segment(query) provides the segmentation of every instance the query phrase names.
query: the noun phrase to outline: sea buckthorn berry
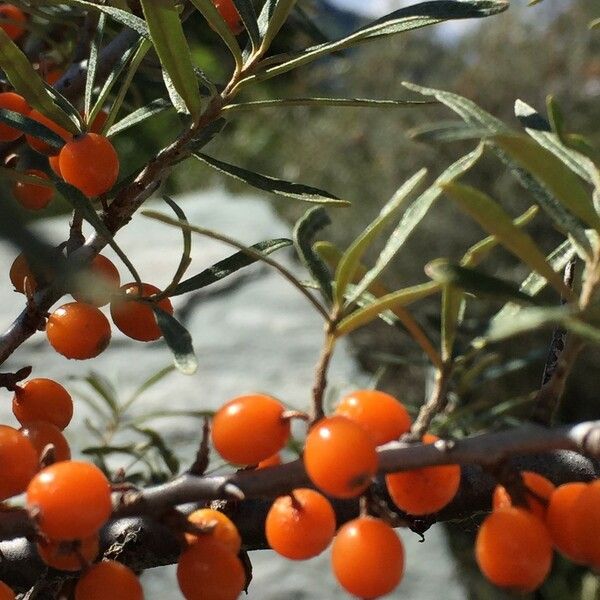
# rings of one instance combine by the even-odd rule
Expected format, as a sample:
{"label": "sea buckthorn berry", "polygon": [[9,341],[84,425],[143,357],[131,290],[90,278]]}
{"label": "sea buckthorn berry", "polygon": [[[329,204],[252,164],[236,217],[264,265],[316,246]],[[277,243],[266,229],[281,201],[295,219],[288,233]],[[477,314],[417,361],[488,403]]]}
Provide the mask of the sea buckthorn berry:
{"label": "sea buckthorn berry", "polygon": [[177,567],[177,577],[180,589],[186,600],[236,600],[244,589],[245,583],[245,573],[240,560],[228,547],[207,536],[198,537],[197,542],[187,548],[180,556]]}
{"label": "sea buckthorn berry", "polygon": [[185,538],[188,544],[194,544],[201,537],[207,536],[221,543],[227,547],[235,554],[239,553],[241,546],[241,537],[234,523],[222,512],[212,509],[204,508],[195,511],[188,516],[188,521],[197,527],[202,528],[214,525],[214,528],[205,534],[186,533]]}
{"label": "sea buckthorn berry", "polygon": [[574,546],[576,550],[576,556],[584,558],[585,563],[600,571],[600,479],[588,484],[577,497],[573,504],[571,517],[574,536]]}
{"label": "sea buckthorn berry", "polygon": [[119,172],[119,159],[117,153],[112,144],[106,137],[95,133],[87,133],[74,138],[63,146],[59,156],[59,166],[62,178],[68,183],[79,189],[83,194],[90,198],[96,197],[110,190],[117,180]]}
{"label": "sea buckthorn berry", "polygon": [[372,438],[361,426],[343,416],[334,416],[320,420],[310,431],[306,439],[303,458],[306,471],[311,480],[316,486],[329,495],[341,498],[348,498],[358,496],[368,487],[377,470],[378,458]]}
{"label": "sea buckthorn berry", "polygon": [[520,592],[531,592],[541,585],[550,571],[552,560],[552,543],[548,532],[544,524],[538,517],[526,510],[515,507],[506,507],[497,510],[485,518],[477,533],[475,552],[477,562],[485,577],[497,586]]}
{"label": "sea buckthorn berry", "polygon": [[404,405],[391,395],[377,390],[358,390],[347,395],[343,398],[335,409],[334,414],[346,417],[360,425],[371,434],[377,446],[393,440],[397,440],[402,435],[410,430],[411,419]]}
{"label": "sea buckthorn berry", "polygon": [[[26,209],[35,211],[44,209],[50,202],[55,192],[52,187],[21,181],[16,181],[12,188],[12,193],[16,200]],[[35,176],[42,179],[49,180],[49,176],[42,171],[35,169],[29,169],[23,174]]]}
{"label": "sea buckthorn berry", "polygon": [[3,22],[0,22],[0,29],[3,29],[7,36],[13,40],[16,40],[21,37],[25,30],[25,25],[27,21],[27,17],[21,9],[11,4],[3,3],[0,6],[0,18]]}
{"label": "sea buckthorn berry", "polygon": [[62,178],[62,175],[60,171],[59,156],[60,155],[56,155],[54,156],[49,156],[48,159],[49,165],[52,170],[58,177]]}
{"label": "sea buckthorn berry", "polygon": [[[386,486],[394,503],[402,510],[413,515],[423,515],[437,512],[447,505],[454,497],[459,488],[461,475],[461,471],[459,465],[445,465],[441,466],[434,466],[393,473],[386,475]],[[427,444],[433,443],[439,439],[431,434],[425,434],[422,441]]]}
{"label": "sea buckthorn berry", "polygon": [[336,517],[330,502],[322,495],[314,490],[301,488],[293,491],[290,495],[282,496],[276,499],[268,512],[265,524],[266,538],[271,548],[279,554],[289,559],[296,560],[304,560],[318,555],[327,548],[334,536],[336,527]]}
{"label": "sea buckthorn berry", "polygon": [[557,487],[550,497],[550,501],[546,511],[545,520],[547,527],[555,547],[563,554],[572,561],[583,564],[587,561],[583,550],[579,548],[579,543],[575,536],[575,522],[577,518],[574,509],[575,504],[578,498],[587,487],[585,483],[568,483]]}
{"label": "sea buckthorn berry", "polygon": [[15,600],[16,597],[15,594],[11,588],[3,582],[0,581],[0,600]]}
{"label": "sea buckthorn berry", "polygon": [[0,479],[0,500],[22,493],[27,487],[39,468],[39,459],[35,449],[29,440],[14,428],[4,425],[0,425],[0,463],[2,467],[2,475]]}
{"label": "sea buckthorn berry", "polygon": [[35,422],[25,423],[20,431],[32,444],[36,450],[40,458],[46,447],[51,444],[53,447],[53,452],[54,462],[70,460],[71,456],[70,448],[65,438],[58,427],[50,423],[42,421],[33,421]]}
{"label": "sea buckthorn berry", "polygon": [[63,70],[58,68],[54,68],[49,70],[45,75],[44,80],[50,85],[54,86],[55,83],[61,78],[63,74]]}
{"label": "sea buckthorn berry", "polygon": [[24,255],[23,254],[19,254],[11,265],[9,273],[9,277],[16,291],[24,294],[26,290],[26,281],[28,289],[32,292],[34,292],[37,286],[36,281]]}
{"label": "sea buckthorn berry", "polygon": [[[21,114],[27,116],[31,110],[30,106],[22,96],[13,92],[4,92],[0,94],[0,108],[10,110]],[[0,123],[0,141],[5,142],[9,142],[17,140],[23,133],[23,132],[4,123]]]}
{"label": "sea buckthorn berry", "polygon": [[368,516],[350,521],[340,528],[333,542],[331,557],[333,572],[337,580],[344,589],[355,596],[365,599],[373,599],[390,593],[401,581],[404,571],[404,549],[401,540],[390,526],[381,520]]}
{"label": "sea buckthorn berry", "polygon": [[13,399],[12,406],[13,414],[22,425],[27,422],[36,421],[45,421],[53,424],[61,430],[65,429],[71,420],[73,412],[73,403],[70,395],[64,387],[55,381],[44,378],[32,379],[17,387]]}
{"label": "sea buckthorn berry", "polygon": [[[129,283],[120,287],[121,294],[111,302],[110,311],[112,320],[119,330],[129,337],[137,340],[146,342],[159,339],[162,335],[151,306],[146,302],[138,300],[140,293],[138,283]],[[146,298],[161,292],[158,288],[150,284],[142,284],[141,297]],[[167,313],[172,314],[174,310],[168,297],[158,301],[158,306]]]}
{"label": "sea buckthorn berry", "polygon": [[283,418],[284,408],[282,404],[274,398],[261,394],[254,394],[237,397],[231,400],[222,406],[213,417],[211,427],[211,434],[214,447],[224,459],[232,463],[242,465],[254,465],[267,458],[282,448],[288,440],[290,432],[289,420]]}
{"label": "sea buckthorn berry", "polygon": [[111,334],[109,321],[97,307],[82,302],[72,302],[64,305],[55,310],[48,319],[46,327],[47,338],[55,350],[67,358],[80,360],[92,358],[98,355],[109,345]]}
{"label": "sea buckthorn berry", "polygon": [[88,569],[78,582],[75,589],[75,600],[104,600],[108,597],[112,600],[143,600],[144,596],[142,588],[138,578],[133,571],[121,563],[109,560],[97,563]]}
{"label": "sea buckthorn berry", "polygon": [[239,35],[244,29],[244,25],[238,12],[233,0],[213,0],[213,3],[223,19],[227,24],[234,35]]}
{"label": "sea buckthorn berry", "polygon": [[[41,113],[34,109],[27,115],[31,119],[37,121],[51,130],[67,142],[72,139],[72,134],[68,131]],[[61,151],[58,148],[51,146],[42,140],[31,135],[26,135],[26,139],[28,144],[31,148],[44,155],[51,156],[58,154]]]}
{"label": "sea buckthorn berry", "polygon": [[75,461],[63,461],[45,468],[32,479],[27,488],[27,506],[31,514],[34,515],[39,528],[47,538],[58,541],[80,539],[86,538],[96,533],[109,518],[112,510],[110,483],[100,469],[93,464]]}
{"label": "sea buckthorn berry", "polygon": [[[545,518],[547,504],[555,488],[554,484],[546,478],[534,472],[528,471],[523,471],[522,475],[528,509],[542,520]],[[492,501],[493,509],[496,510],[503,507],[512,506],[512,500],[509,493],[503,485],[497,485],[493,494]]]}
{"label": "sea buckthorn berry", "polygon": [[[97,133],[100,134],[102,130],[108,119],[109,113],[103,109],[97,113],[92,123],[88,125],[88,130],[93,133]],[[84,120],[88,121],[84,114],[83,116]]]}
{"label": "sea buckthorn berry", "polygon": [[261,461],[257,464],[257,469],[261,469],[280,465],[282,463],[280,454],[278,452],[265,459]]}
{"label": "sea buckthorn berry", "polygon": [[71,542],[60,542],[49,540],[38,540],[37,545],[38,553],[45,564],[53,568],[64,571],[79,571],[87,565],[95,560],[99,552],[99,538],[98,534],[95,534],[82,540],[78,540]]}
{"label": "sea buckthorn berry", "polygon": [[111,260],[102,255],[97,255],[91,262],[86,271],[86,277],[72,294],[75,300],[88,303],[98,307],[103,306],[109,303],[112,296],[118,291],[120,284],[120,278],[119,271]]}

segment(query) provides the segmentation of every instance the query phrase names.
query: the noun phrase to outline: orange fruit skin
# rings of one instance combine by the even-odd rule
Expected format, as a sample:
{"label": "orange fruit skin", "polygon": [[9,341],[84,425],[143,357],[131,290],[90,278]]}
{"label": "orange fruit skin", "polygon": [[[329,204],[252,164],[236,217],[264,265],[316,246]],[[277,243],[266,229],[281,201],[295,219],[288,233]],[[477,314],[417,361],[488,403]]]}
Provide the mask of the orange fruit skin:
{"label": "orange fruit skin", "polygon": [[19,254],[15,259],[12,264],[9,271],[9,277],[16,291],[20,293],[25,293],[25,280],[27,279],[28,285],[32,292],[34,292],[37,286],[34,276],[23,254]]}
{"label": "orange fruit skin", "polygon": [[[153,311],[149,304],[135,300],[139,295],[139,286],[135,283],[128,283],[120,287],[122,295],[111,302],[110,309],[111,317],[114,323],[121,332],[135,340],[147,342],[159,339],[162,335]],[[150,284],[144,283],[142,287],[141,295],[145,298],[161,292],[158,288]],[[157,305],[168,314],[173,314],[173,308],[169,298],[163,298]]]}
{"label": "orange fruit skin", "polygon": [[290,421],[282,418],[284,408],[282,404],[274,398],[261,394],[254,394],[237,397],[231,400],[222,406],[213,417],[211,425],[211,436],[213,444],[218,453],[226,460],[232,463],[242,465],[254,465],[267,458],[282,448],[288,440],[290,432]]}
{"label": "orange fruit skin", "polygon": [[596,480],[586,486],[586,487],[577,497],[573,503],[571,517],[573,530],[575,556],[585,558],[585,563],[600,571],[600,480]]}
{"label": "orange fruit skin", "polygon": [[[54,194],[53,188],[20,181],[16,181],[12,187],[12,193],[16,200],[25,208],[29,210],[35,211],[44,209],[50,202]],[[46,180],[50,179],[48,175],[42,171],[35,169],[29,169],[25,171],[25,175],[32,175]]]}
{"label": "orange fruit skin", "polygon": [[81,578],[78,582],[75,589],[75,600],[117,600],[143,600],[144,596],[142,587],[138,578],[133,571],[121,563],[114,561],[102,561],[92,566]]}
{"label": "orange fruit skin", "polygon": [[45,421],[53,424],[61,430],[65,429],[71,420],[73,413],[73,404],[71,396],[63,386],[51,379],[38,378],[27,381],[16,389],[12,404],[13,413],[22,426],[25,422],[36,421]]}
{"label": "orange fruit skin", "polygon": [[99,536],[95,534],[87,538],[81,540],[77,549],[70,547],[70,543],[40,540],[37,543],[37,551],[44,563],[53,568],[64,571],[78,571],[82,569],[83,565],[80,556],[83,557],[84,561],[90,563],[96,558],[99,552]]}
{"label": "orange fruit skin", "polygon": [[391,527],[379,519],[368,516],[350,521],[340,528],[333,542],[331,557],[333,572],[337,580],[344,589],[353,595],[366,600],[380,597],[389,593],[399,584],[403,577],[405,560],[403,543]]}
{"label": "orange fruit skin", "polygon": [[0,581],[0,600],[15,600],[16,597],[15,594],[10,587],[5,584],[5,583]]}
{"label": "orange fruit skin", "polygon": [[177,577],[180,589],[186,600],[236,600],[244,589],[245,583],[245,573],[241,562],[231,550],[217,541],[205,536],[182,552],[177,567]]}
{"label": "orange fruit skin", "polygon": [[[22,96],[13,92],[4,92],[0,94],[0,108],[10,110],[21,114],[27,116],[31,110],[30,106]],[[5,142],[10,142],[16,140],[23,135],[23,132],[4,123],[0,123],[0,141]],[[0,16],[1,14],[1,5],[0,7]]]}
{"label": "orange fruit skin", "polygon": [[345,396],[335,409],[334,414],[344,416],[357,423],[367,430],[372,436],[377,446],[393,440],[397,440],[400,436],[410,430],[411,419],[404,405],[391,395],[375,390],[357,390]]}
{"label": "orange fruit skin", "polygon": [[3,465],[0,481],[0,500],[4,500],[15,495],[22,493],[35,475],[39,468],[39,462],[37,452],[29,440],[14,428],[4,425],[0,425],[0,464]]}
{"label": "orange fruit skin", "polygon": [[36,450],[40,458],[45,448],[50,444],[54,445],[54,452],[55,462],[70,460],[71,456],[70,448],[65,438],[58,427],[50,423],[42,421],[32,421],[24,424],[20,431],[32,444]]}
{"label": "orange fruit skin", "polygon": [[63,179],[81,191],[87,197],[92,198],[103,194],[111,189],[117,180],[119,172],[119,159],[117,153],[112,144],[106,137],[95,133],[88,133],[75,137],[64,145],[59,154],[59,168]]}
{"label": "orange fruit skin", "polygon": [[[407,471],[388,474],[385,479],[388,491],[393,501],[400,509],[409,514],[416,515],[425,515],[437,512],[450,503],[456,494],[460,485],[461,471],[459,465],[442,465],[415,469]],[[436,442],[438,438],[431,434],[425,434],[423,442],[427,444]]]}
{"label": "orange fruit skin", "polygon": [[58,153],[57,155],[48,157],[49,165],[52,170],[58,177],[62,178],[62,175],[60,171],[59,157]]}
{"label": "orange fruit skin", "polygon": [[27,488],[27,507],[37,515],[37,523],[42,533],[48,538],[58,541],[81,539],[89,537],[96,533],[108,519],[112,511],[110,484],[104,474],[93,464],[75,461],[63,461],[45,468],[32,479]]}
{"label": "orange fruit skin", "polygon": [[[72,139],[72,134],[41,113],[34,109],[26,116],[40,123],[53,131],[67,142]],[[36,151],[42,154],[49,156],[57,155],[61,150],[53,147],[40,139],[30,135],[26,135],[26,140],[29,146]]]}
{"label": "orange fruit skin", "polygon": [[55,350],[67,358],[82,360],[92,358],[99,355],[109,344],[111,336],[110,324],[108,320],[97,307],[82,302],[72,302],[64,305],[55,310],[48,319],[46,327],[47,338]]}
{"label": "orange fruit skin", "polygon": [[541,585],[550,571],[552,560],[552,541],[544,523],[536,516],[524,509],[513,507],[504,507],[495,511],[484,520],[478,532],[475,547],[475,554],[478,565],[487,579],[497,586],[521,592],[531,592]]}
{"label": "orange fruit skin", "polygon": [[359,495],[369,486],[378,466],[378,458],[372,438],[363,428],[345,417],[336,415],[319,421],[309,432],[306,439],[303,458],[306,471],[312,482],[328,495],[340,498],[351,498]]}
{"label": "orange fruit skin", "polygon": [[27,18],[23,11],[14,5],[4,3],[0,5],[0,18],[15,21],[15,23],[7,23],[9,22],[0,23],[0,29],[3,29],[7,36],[13,40],[16,40],[22,36],[25,30],[24,26],[27,22]]}
{"label": "orange fruit skin", "polygon": [[576,483],[568,483],[557,487],[551,496],[545,517],[546,524],[555,547],[570,560],[585,565],[586,559],[584,552],[580,548],[575,536],[574,505],[579,497],[587,488],[587,484],[578,482]]}
{"label": "orange fruit skin", "polygon": [[330,502],[321,494],[311,489],[301,488],[293,491],[294,500],[288,495],[277,498],[272,505],[266,517],[265,530],[267,540],[272,549],[284,557],[294,560],[305,560],[318,555],[327,548],[334,536],[336,527],[336,517]]}
{"label": "orange fruit skin", "polygon": [[[548,501],[555,489],[554,484],[546,478],[534,472],[528,471],[523,471],[522,475],[524,486],[535,494]],[[494,490],[492,500],[493,511],[503,507],[512,506],[512,500],[508,492],[504,486],[498,485]],[[527,504],[530,511],[544,521],[546,513],[546,504],[543,503],[534,496],[526,491]]]}
{"label": "orange fruit skin", "polygon": [[244,25],[238,12],[233,0],[213,0],[214,4],[221,16],[228,26],[234,35],[239,35],[244,29]]}
{"label": "orange fruit skin", "polygon": [[200,537],[208,537],[221,543],[231,550],[235,554],[239,553],[241,546],[241,537],[234,523],[222,512],[208,508],[203,508],[195,511],[188,516],[188,521],[200,527],[206,526],[212,523],[216,523],[215,527],[209,533],[196,535],[192,533],[185,533],[185,538],[188,544],[193,544],[197,542]]}
{"label": "orange fruit skin", "polygon": [[44,79],[47,83],[53,86],[62,76],[63,75],[63,71],[58,68],[57,68],[49,70],[46,74]]}
{"label": "orange fruit skin", "polygon": [[112,295],[118,291],[120,284],[120,277],[118,269],[111,260],[102,255],[98,255],[93,258],[88,268],[90,274],[98,279],[98,287],[91,290],[80,289],[76,290],[72,293],[73,297],[76,301],[85,302],[94,306],[100,307],[109,303]]}
{"label": "orange fruit skin", "polygon": [[265,459],[261,461],[257,464],[257,469],[261,469],[281,465],[282,463],[280,453],[278,452]]}

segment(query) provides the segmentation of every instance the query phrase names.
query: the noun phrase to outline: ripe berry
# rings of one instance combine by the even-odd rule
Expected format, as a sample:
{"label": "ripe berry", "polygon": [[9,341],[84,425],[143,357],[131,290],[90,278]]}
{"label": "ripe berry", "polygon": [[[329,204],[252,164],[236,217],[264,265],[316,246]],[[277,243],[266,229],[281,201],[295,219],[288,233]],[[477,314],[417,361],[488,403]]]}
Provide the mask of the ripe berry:
{"label": "ripe berry", "polygon": [[0,581],[0,600],[15,600],[16,597],[15,594],[11,588],[3,582]]}
{"label": "ripe berry", "polygon": [[276,499],[268,512],[265,524],[266,538],[271,548],[279,554],[289,559],[296,560],[304,560],[318,555],[326,549],[335,535],[336,523],[335,514],[331,505],[326,498],[314,490],[301,488],[293,491],[291,495],[282,496]]}
{"label": "ripe berry", "polygon": [[90,536],[97,532],[108,519],[112,511],[111,490],[109,483],[102,471],[93,464],[74,461],[64,461],[52,465],[39,472],[32,480],[27,488],[27,504],[29,511],[33,514],[42,533],[47,537],[56,541],[82,539]]}
{"label": "ripe berry", "polygon": [[213,0],[214,5],[234,35],[239,35],[244,29],[244,25],[238,12],[233,0]]}
{"label": "ripe berry", "polygon": [[[22,96],[13,92],[4,92],[0,94],[0,108],[10,110],[21,114],[27,116],[31,110],[30,106]],[[0,142],[9,142],[17,140],[23,133],[23,132],[2,122],[0,124]]]}
{"label": "ripe berry", "polygon": [[550,497],[550,501],[545,516],[545,522],[555,547],[563,554],[572,561],[583,564],[587,561],[584,553],[575,537],[575,522],[577,518],[574,512],[574,507],[577,500],[587,487],[585,483],[568,483],[557,487]]}
{"label": "ripe berry", "polygon": [[88,133],[75,137],[64,145],[59,156],[59,166],[62,178],[68,183],[79,189],[82,193],[91,198],[96,197],[110,190],[116,182],[119,172],[119,159],[116,151],[110,141],[104,136],[94,133]]}
{"label": "ripe berry", "polygon": [[[139,285],[134,282],[121,286],[121,295],[111,302],[110,311],[113,322],[124,334],[136,340],[145,342],[159,339],[162,335],[151,306],[146,302],[139,301]],[[143,283],[141,293],[142,298],[147,298],[161,291],[151,284]],[[158,306],[167,313],[172,314],[174,310],[168,297],[158,301]]]}
{"label": "ripe berry", "polygon": [[[21,181],[16,181],[12,187],[12,193],[16,200],[26,209],[35,211],[45,208],[50,202],[54,194],[54,188]],[[49,180],[49,176],[42,171],[35,169],[29,169],[25,171],[25,175],[32,175],[42,179]]]}
{"label": "ripe berry", "polygon": [[112,295],[116,293],[120,285],[120,278],[119,271],[111,260],[102,255],[97,255],[91,262],[86,271],[86,276],[72,293],[75,300],[88,303],[98,307],[103,306],[109,303]]}
{"label": "ripe berry", "polygon": [[229,548],[207,536],[199,537],[197,542],[187,548],[180,556],[177,567],[177,577],[180,589],[186,600],[236,600],[244,588],[245,584],[245,572],[239,559]]}
{"label": "ripe berry", "polygon": [[321,420],[310,430],[306,439],[303,458],[307,474],[315,485],[329,495],[341,498],[348,498],[358,496],[368,487],[377,470],[378,458],[372,438],[361,426],[342,416],[335,416]]}
{"label": "ripe berry", "polygon": [[265,459],[261,461],[257,464],[257,469],[261,469],[269,467],[276,466],[282,464],[280,453],[278,452]]}
{"label": "ripe berry", "polygon": [[[72,139],[72,134],[41,113],[34,109],[26,116],[40,123],[53,131],[67,142]],[[60,150],[31,135],[26,135],[27,142],[31,148],[42,154],[50,156],[58,154]]]}
{"label": "ripe berry", "polygon": [[355,596],[366,599],[373,599],[390,593],[402,580],[404,569],[404,549],[401,541],[393,529],[382,520],[367,516],[350,521],[340,528],[333,542],[331,558],[334,575],[342,587]]}
{"label": "ripe berry", "polygon": [[23,254],[19,254],[11,265],[9,273],[9,277],[16,291],[21,293],[25,293],[27,284],[28,289],[32,292],[34,292],[37,286],[34,276]]}
{"label": "ripe berry", "polygon": [[596,570],[600,570],[600,479],[589,484],[577,497],[573,503],[571,516],[574,545],[577,557],[583,557],[586,563]]}
{"label": "ripe berry", "polygon": [[45,564],[53,568],[64,571],[79,571],[96,558],[99,552],[99,538],[98,534],[95,534],[85,539],[72,542],[60,542],[40,539],[37,543],[37,549],[41,559],[43,560]]}
{"label": "ripe berry", "polygon": [[0,4],[0,19],[2,20],[6,19],[13,22],[4,22],[0,23],[0,29],[3,29],[7,36],[14,41],[21,37],[25,30],[25,25],[27,21],[26,15],[24,13],[20,8],[10,4]]}
{"label": "ripe berry", "polygon": [[109,597],[113,600],[143,600],[144,596],[142,588],[138,578],[133,571],[121,563],[115,561],[107,560],[98,563],[89,568],[77,583],[75,590],[75,600],[104,600]]}
{"label": "ripe berry", "polygon": [[[100,110],[95,117],[92,123],[88,124],[88,128],[89,132],[100,134],[102,130],[108,119],[109,113],[105,110]],[[87,123],[87,119],[85,115],[82,116]]]}
{"label": "ripe berry", "polygon": [[552,560],[552,543],[548,532],[543,523],[538,517],[526,510],[515,507],[505,507],[493,512],[483,522],[477,534],[475,552],[477,563],[487,579],[497,586],[521,592],[531,592],[541,585],[550,571]]}
{"label": "ripe berry", "polygon": [[[393,501],[401,510],[413,515],[423,515],[438,512],[453,499],[460,485],[461,471],[459,465],[444,465],[428,467],[393,473],[386,475],[386,486]],[[423,442],[427,444],[434,443],[439,438],[430,434],[425,434]]]}
{"label": "ripe berry", "polygon": [[50,379],[37,378],[32,379],[17,387],[12,404],[13,413],[21,424],[32,421],[45,421],[53,424],[62,430],[69,424],[73,413],[73,403],[70,395],[62,385]]}
{"label": "ripe berry", "polygon": [[47,338],[55,350],[67,358],[80,360],[92,358],[98,355],[108,346],[111,336],[110,324],[102,312],[94,306],[79,302],[72,302],[64,305],[54,311],[48,319],[46,327]]}
{"label": "ripe berry", "polygon": [[392,440],[397,440],[400,436],[410,430],[411,419],[404,405],[391,395],[375,390],[358,390],[344,397],[335,409],[334,413],[346,417],[360,425],[371,434],[377,447]]}
{"label": "ripe berry", "polygon": [[[546,478],[534,472],[528,471],[522,473],[523,482],[526,489],[526,499],[529,510],[544,521],[548,502],[555,488],[554,484]],[[494,491],[492,501],[493,509],[496,510],[503,507],[512,506],[512,500],[510,495],[504,486],[498,484]]]}
{"label": "ripe berry", "polygon": [[23,492],[38,470],[39,464],[37,452],[29,440],[14,428],[4,425],[0,425],[0,463],[2,467],[2,477],[0,477],[0,501]]}
{"label": "ripe berry", "polygon": [[48,84],[54,86],[55,83],[61,78],[63,74],[63,69],[55,68],[48,71],[45,76],[44,79]]}
{"label": "ripe berry", "polygon": [[49,165],[54,173],[59,177],[62,178],[62,175],[60,169],[59,159],[59,155],[58,154],[54,156],[49,156],[48,159]]}
{"label": "ripe berry", "polygon": [[284,407],[280,402],[269,396],[261,394],[255,394],[234,398],[222,406],[213,417],[211,427],[211,434],[214,447],[224,459],[232,463],[242,465],[254,465],[267,458],[282,448],[289,438],[290,430],[289,420],[283,418]]}
{"label": "ripe berry", "polygon": [[221,543],[227,547],[235,554],[239,553],[241,546],[241,537],[234,523],[222,512],[208,508],[204,508],[195,511],[188,516],[188,521],[200,528],[214,525],[214,528],[205,534],[186,533],[185,538],[188,544],[192,544],[196,543],[199,537],[209,537]]}
{"label": "ripe berry", "polygon": [[59,429],[51,423],[40,421],[35,421],[24,424],[20,431],[32,443],[40,458],[48,445],[53,445],[53,450],[54,462],[70,460],[71,454],[68,443]]}

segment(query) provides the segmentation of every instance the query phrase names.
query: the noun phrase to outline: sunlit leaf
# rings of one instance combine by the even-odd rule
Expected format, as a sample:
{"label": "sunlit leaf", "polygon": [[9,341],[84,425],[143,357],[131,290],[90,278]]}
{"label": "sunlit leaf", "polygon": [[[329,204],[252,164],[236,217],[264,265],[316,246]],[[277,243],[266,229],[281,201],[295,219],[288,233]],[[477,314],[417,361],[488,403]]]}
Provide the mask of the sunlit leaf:
{"label": "sunlit leaf", "polygon": [[151,304],[152,308],[155,314],[158,325],[166,342],[173,354],[174,358],[174,363],[178,370],[187,375],[190,375],[196,372],[198,365],[194,350],[191,336],[185,327],[180,323],[170,314],[163,310],[156,304]]}

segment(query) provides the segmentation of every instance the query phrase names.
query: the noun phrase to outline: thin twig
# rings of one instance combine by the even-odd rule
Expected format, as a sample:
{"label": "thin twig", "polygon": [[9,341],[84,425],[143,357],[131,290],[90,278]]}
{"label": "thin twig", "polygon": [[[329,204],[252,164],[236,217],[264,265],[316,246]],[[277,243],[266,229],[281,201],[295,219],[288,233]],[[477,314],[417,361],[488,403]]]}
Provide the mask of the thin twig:
{"label": "thin twig", "polygon": [[336,339],[331,330],[331,326],[328,325],[322,350],[315,371],[315,378],[312,390],[312,409],[309,421],[312,425],[324,417],[323,399],[327,383],[327,374],[330,362],[332,357]]}

